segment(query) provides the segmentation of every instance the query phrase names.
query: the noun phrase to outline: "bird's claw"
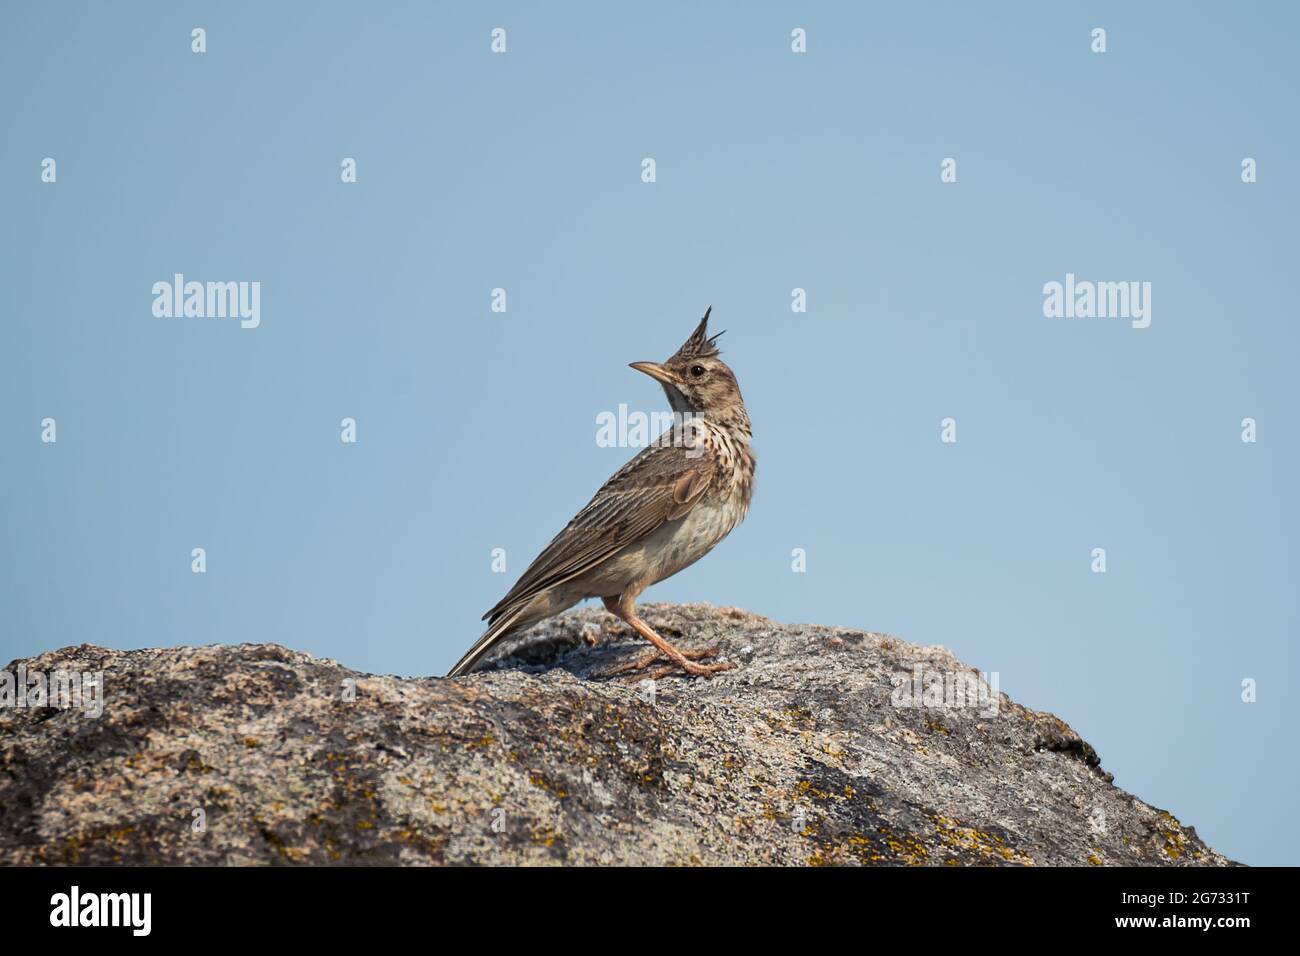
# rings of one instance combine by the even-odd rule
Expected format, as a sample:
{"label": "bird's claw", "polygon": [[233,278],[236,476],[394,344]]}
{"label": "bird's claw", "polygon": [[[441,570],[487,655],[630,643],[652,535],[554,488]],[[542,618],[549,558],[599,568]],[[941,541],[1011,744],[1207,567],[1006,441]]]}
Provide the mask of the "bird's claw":
{"label": "bird's claw", "polygon": [[709,677],[718,672],[734,668],[735,664],[727,662],[708,664],[695,663],[698,659],[716,656],[718,651],[717,647],[700,649],[679,649],[682,661],[673,660],[657,649],[652,650],[626,661],[608,666],[592,673],[597,678],[619,678],[620,682],[634,684],[644,680],[657,680],[664,677],[683,674],[702,677]]}

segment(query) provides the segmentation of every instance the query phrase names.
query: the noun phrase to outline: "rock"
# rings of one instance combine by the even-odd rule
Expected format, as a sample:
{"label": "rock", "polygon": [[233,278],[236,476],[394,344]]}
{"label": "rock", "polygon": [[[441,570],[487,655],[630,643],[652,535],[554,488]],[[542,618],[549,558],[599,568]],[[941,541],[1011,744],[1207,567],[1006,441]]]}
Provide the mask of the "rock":
{"label": "rock", "polygon": [[1094,750],[1057,716],[1025,709],[1000,693],[964,706],[898,706],[915,672],[989,688],[946,650],[852,629],[777,623],[730,607],[644,605],[644,615],[660,632],[689,646],[715,645],[739,666],[710,680],[667,677],[650,686],[596,678],[593,671],[640,654],[646,646],[600,609],[584,609],[540,624],[508,648],[515,655],[495,669],[460,679],[376,677],[273,644],[116,651],[83,644],[10,665],[7,670],[104,672],[104,710],[97,719],[69,709],[0,707],[0,864],[506,864],[1229,865],[1188,826],[1112,785]]}

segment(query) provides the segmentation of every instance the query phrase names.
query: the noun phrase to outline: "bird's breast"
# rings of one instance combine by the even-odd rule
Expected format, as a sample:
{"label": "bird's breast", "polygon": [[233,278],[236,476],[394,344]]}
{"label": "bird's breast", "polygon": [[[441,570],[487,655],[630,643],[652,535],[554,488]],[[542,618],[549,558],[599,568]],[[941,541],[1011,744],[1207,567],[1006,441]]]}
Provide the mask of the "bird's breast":
{"label": "bird's breast", "polygon": [[753,458],[747,443],[739,442],[721,430],[711,427],[705,437],[715,465],[714,477],[709,487],[683,516],[666,522],[645,537],[629,545],[583,577],[575,586],[586,595],[616,595],[634,584],[637,590],[671,576],[708,554],[747,514],[752,486]]}
{"label": "bird's breast", "polygon": [[654,567],[653,578],[660,580],[688,566],[706,554],[724,538],[744,516],[746,506],[737,496],[728,495],[720,498],[706,498],[700,501],[684,516],[661,527],[652,537],[656,539],[647,550]]}

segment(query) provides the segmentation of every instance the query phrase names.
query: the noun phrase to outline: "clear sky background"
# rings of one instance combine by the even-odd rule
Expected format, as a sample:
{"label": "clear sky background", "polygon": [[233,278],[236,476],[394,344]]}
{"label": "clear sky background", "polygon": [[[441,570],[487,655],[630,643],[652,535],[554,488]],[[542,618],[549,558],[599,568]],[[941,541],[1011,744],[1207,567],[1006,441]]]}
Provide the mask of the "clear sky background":
{"label": "clear sky background", "polygon": [[[733,604],[785,621],[855,626],[949,647],[1020,702],[1059,714],[1096,747],[1118,784],[1191,824],[1218,850],[1250,864],[1300,864],[1296,753],[1297,475],[1297,8],[1292,4],[435,4],[48,3],[7,6],[0,36],[0,242],[6,298],[0,344],[0,662],[83,641],[116,647],[274,641],[377,673],[442,674],[480,632],[479,616],[632,450],[596,446],[600,411],[666,409],[660,387],[625,364],[670,355],[709,304],[752,413],[759,467],[751,517],[706,560],[648,592],[645,599]],[[1044,318],[1042,286],[1070,272],[1084,279],[1152,282],[1152,323]],[[151,286],[179,271],[193,279],[262,282],[261,323],[153,317]],[[489,52],[491,28],[507,29],[507,54]],[[357,419],[359,442],[340,442],[341,418]],[[190,573],[192,548],[207,549],[207,574]],[[208,53],[191,53],[191,28],[206,28]],[[807,29],[808,53],[790,52],[792,28]],[[357,159],[358,183],[340,182],[342,158]],[[1242,158],[1256,158],[1259,182],[1241,183]],[[958,182],[939,182],[944,157],[958,160]],[[508,574],[491,573],[491,549],[506,549]],[[507,313],[489,311],[492,288],[507,289]],[[57,419],[57,444],[39,441],[44,417]],[[957,444],[939,442],[944,417],[957,420]],[[1258,443],[1240,441],[1245,416],[1258,420]],[[1095,26],[1107,29],[1107,53],[1089,51]],[[657,160],[657,183],[641,182],[642,158]],[[808,312],[791,312],[793,288],[807,289]],[[40,182],[44,157],[57,160],[57,183]],[[1091,573],[1094,547],[1107,549],[1107,573]],[[791,549],[806,549],[807,573],[791,572]],[[1241,702],[1245,678],[1258,681],[1258,702]]]}

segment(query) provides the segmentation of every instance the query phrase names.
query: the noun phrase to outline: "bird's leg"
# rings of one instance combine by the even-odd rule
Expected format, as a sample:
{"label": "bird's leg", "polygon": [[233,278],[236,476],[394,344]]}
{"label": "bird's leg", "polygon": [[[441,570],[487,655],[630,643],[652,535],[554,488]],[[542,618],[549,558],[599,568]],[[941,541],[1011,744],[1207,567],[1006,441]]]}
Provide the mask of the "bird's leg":
{"label": "bird's leg", "polygon": [[666,657],[682,670],[694,676],[711,677],[714,673],[734,668],[734,664],[723,662],[708,665],[695,663],[689,657],[701,657],[716,653],[714,649],[685,653],[661,637],[635,614],[634,598],[623,596],[616,598],[602,598],[606,609],[628,625],[657,648],[657,653],[639,666],[644,667],[660,656]]}

